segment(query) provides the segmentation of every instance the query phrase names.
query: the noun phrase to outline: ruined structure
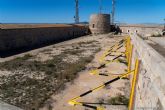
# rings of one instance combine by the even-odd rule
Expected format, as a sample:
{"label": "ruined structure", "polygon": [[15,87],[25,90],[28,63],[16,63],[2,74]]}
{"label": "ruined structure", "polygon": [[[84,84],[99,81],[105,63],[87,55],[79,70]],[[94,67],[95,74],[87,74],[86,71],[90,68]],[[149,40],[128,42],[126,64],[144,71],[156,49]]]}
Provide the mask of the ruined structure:
{"label": "ruined structure", "polygon": [[100,34],[109,33],[110,31],[110,14],[93,14],[92,16],[91,14],[89,25],[90,30],[92,34]]}

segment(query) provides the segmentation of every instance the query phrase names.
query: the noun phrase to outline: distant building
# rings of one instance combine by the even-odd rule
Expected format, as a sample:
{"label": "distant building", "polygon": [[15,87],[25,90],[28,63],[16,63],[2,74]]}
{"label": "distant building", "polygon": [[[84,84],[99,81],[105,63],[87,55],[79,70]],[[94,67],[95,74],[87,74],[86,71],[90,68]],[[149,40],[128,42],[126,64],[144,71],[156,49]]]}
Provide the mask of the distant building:
{"label": "distant building", "polygon": [[94,14],[90,16],[90,18],[89,27],[92,34],[103,34],[111,32],[110,31],[110,23],[111,25],[110,20],[110,14]]}

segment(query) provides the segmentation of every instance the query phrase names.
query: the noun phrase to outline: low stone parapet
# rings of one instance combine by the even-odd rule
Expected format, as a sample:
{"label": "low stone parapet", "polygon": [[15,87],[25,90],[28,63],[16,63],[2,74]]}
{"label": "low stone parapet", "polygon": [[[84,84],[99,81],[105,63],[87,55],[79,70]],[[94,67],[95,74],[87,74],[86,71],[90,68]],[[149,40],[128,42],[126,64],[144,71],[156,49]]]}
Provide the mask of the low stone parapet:
{"label": "low stone parapet", "polygon": [[165,75],[165,58],[162,56],[155,50],[150,46],[143,40],[135,34],[133,34],[132,36],[131,34],[131,39],[134,46],[133,53],[133,62],[134,62],[137,57],[141,60],[140,68],[139,71],[139,75],[137,83],[135,101],[135,110],[165,110],[165,79],[164,81]]}

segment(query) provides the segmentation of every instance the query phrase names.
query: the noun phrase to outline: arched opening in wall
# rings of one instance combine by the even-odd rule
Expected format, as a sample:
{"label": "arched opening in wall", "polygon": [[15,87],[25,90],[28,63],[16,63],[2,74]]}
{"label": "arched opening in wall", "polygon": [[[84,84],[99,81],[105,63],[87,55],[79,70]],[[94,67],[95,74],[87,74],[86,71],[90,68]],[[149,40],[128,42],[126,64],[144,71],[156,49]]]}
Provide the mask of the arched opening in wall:
{"label": "arched opening in wall", "polygon": [[92,28],[95,28],[95,24],[94,25],[93,23]]}
{"label": "arched opening in wall", "polygon": [[136,33],[138,33],[138,30],[136,30]]}
{"label": "arched opening in wall", "polygon": [[131,30],[126,31],[129,33],[130,31]]}

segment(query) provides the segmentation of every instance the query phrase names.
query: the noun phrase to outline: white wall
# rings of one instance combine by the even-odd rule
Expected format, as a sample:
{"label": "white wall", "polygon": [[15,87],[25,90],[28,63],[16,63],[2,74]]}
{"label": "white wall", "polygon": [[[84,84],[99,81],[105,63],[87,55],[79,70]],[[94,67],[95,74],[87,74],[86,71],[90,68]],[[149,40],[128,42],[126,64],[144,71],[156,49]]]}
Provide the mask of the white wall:
{"label": "white wall", "polygon": [[146,37],[157,34],[162,34],[162,32],[163,28],[161,27],[149,27],[143,26],[145,27],[141,26],[122,26],[120,27],[123,33],[126,33],[131,34],[136,33],[141,35],[145,37]]}

